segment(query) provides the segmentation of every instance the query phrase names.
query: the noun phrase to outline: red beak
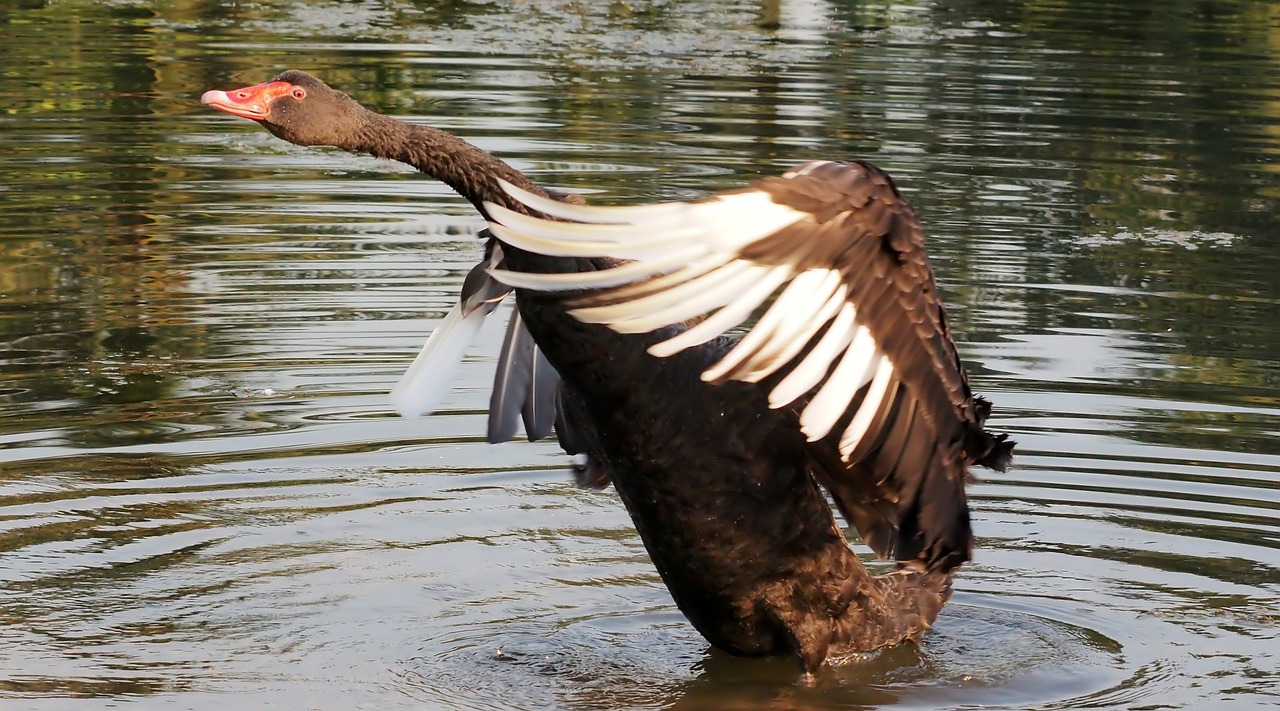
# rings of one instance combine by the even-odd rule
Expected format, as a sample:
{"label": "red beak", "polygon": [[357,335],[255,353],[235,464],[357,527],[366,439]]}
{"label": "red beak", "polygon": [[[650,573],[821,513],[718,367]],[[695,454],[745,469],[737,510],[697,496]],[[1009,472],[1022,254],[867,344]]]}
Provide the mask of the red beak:
{"label": "red beak", "polygon": [[274,81],[230,91],[212,90],[205,92],[200,99],[202,103],[230,114],[258,121],[265,120],[269,115],[272,103],[275,99],[287,94],[294,88],[292,84],[282,81]]}

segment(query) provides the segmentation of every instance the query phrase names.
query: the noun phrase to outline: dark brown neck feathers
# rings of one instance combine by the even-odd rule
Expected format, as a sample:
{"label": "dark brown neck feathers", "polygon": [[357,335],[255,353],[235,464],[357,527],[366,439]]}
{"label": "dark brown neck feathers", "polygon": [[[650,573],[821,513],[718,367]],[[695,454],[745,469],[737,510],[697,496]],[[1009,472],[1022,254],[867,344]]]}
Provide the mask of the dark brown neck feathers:
{"label": "dark brown neck feathers", "polygon": [[350,145],[339,147],[405,163],[446,184],[474,205],[487,218],[482,204],[487,200],[521,212],[529,211],[504,192],[498,183],[498,177],[537,194],[546,195],[545,191],[535,185],[522,173],[498,158],[461,138],[431,127],[408,123],[361,108],[365,115],[361,128]]}
{"label": "dark brown neck feathers", "polygon": [[[551,196],[522,173],[498,158],[458,137],[432,127],[408,123],[357,106],[356,129],[339,143],[331,144],[339,148],[405,163],[446,184],[467,200],[487,219],[483,202],[492,202],[524,214],[538,214],[505,193],[498,182],[499,178],[538,195]],[[509,267],[520,271],[543,272],[587,271],[616,265],[618,260],[607,258],[565,258],[530,253],[508,246],[503,246]],[[538,301],[557,301],[558,297],[530,294],[525,298]]]}

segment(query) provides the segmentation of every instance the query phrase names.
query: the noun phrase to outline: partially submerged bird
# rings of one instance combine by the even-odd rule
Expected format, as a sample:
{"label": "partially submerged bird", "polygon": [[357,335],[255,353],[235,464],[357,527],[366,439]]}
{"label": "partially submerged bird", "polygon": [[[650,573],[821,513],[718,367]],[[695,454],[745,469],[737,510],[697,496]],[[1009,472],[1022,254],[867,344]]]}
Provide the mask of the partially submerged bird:
{"label": "partially submerged bird", "polygon": [[[810,674],[831,654],[866,651],[916,638],[931,625],[950,593],[953,572],[971,556],[972,536],[964,488],[972,464],[1004,469],[1014,444],[983,429],[990,406],[972,393],[952,340],[914,213],[885,173],[866,163],[819,162],[696,202],[620,208],[589,208],[538,187],[508,164],[449,133],[376,114],[306,73],[291,69],[262,84],[228,92],[210,91],[201,100],[217,109],[257,121],[278,137],[295,144],[332,146],[407,163],[459,191],[491,222],[486,258],[469,276],[459,305],[439,326],[395,394],[401,412],[427,411],[443,391],[441,364],[461,358],[460,338],[514,285],[519,319],[508,333],[521,357],[503,354],[491,418],[512,420],[511,413],[552,401],[567,451],[587,452],[600,476],[611,479],[679,609],[712,644],[740,655],[793,655]],[[821,488],[879,556],[898,561],[896,572],[873,577],[848,545]],[[740,340],[724,334],[772,299],[772,304]],[[555,397],[547,400],[548,367],[538,367],[543,358],[562,380]]]}

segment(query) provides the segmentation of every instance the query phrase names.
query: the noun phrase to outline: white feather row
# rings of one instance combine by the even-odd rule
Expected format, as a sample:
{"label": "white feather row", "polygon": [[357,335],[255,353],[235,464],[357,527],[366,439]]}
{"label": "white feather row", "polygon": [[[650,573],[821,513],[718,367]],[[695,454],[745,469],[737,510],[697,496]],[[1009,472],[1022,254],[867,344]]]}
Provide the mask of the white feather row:
{"label": "white feather row", "polygon": [[[761,189],[735,192],[692,203],[670,203],[633,207],[594,207],[569,204],[529,193],[504,183],[506,191],[529,207],[563,222],[533,218],[493,204],[486,204],[495,236],[514,246],[546,255],[621,258],[635,261],[590,273],[536,274],[494,270],[493,277],[514,287],[550,291],[619,288],[609,294],[614,303],[572,309],[571,314],[585,322],[606,324],[622,333],[644,333],[709,313],[705,320],[648,350],[654,356],[665,357],[713,339],[747,320],[771,295],[782,289],[772,304],[732,350],[701,375],[707,382],[731,378],[755,383],[795,360],[827,324],[828,330],[769,394],[769,407],[782,408],[818,386],[801,415],[801,428],[810,441],[825,437],[848,410],[860,388],[871,385],[840,440],[841,453],[848,456],[868,430],[892,382],[894,370],[866,327],[858,323],[856,307],[849,300],[845,277],[838,269],[813,268],[797,273],[792,265],[757,264],[738,256],[746,246],[813,216],[775,202]],[[783,177],[806,175],[825,162],[811,163]]]}

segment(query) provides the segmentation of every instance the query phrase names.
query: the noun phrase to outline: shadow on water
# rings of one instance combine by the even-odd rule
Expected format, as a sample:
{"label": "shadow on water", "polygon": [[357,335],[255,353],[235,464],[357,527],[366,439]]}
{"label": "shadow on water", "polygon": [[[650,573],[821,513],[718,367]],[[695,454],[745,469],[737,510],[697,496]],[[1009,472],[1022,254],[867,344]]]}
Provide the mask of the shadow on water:
{"label": "shadow on water", "polygon": [[[1158,7],[1099,0],[869,3],[820,0],[578,3],[274,0],[256,3],[111,2],[13,2],[0,7],[0,44],[24,61],[0,75],[0,642],[0,698],[23,708],[224,708],[232,696],[293,708],[1265,708],[1277,704],[1280,609],[1280,351],[1276,165],[1280,150],[1280,11],[1268,3],[1175,1]],[[442,186],[375,159],[291,146],[196,104],[203,89],[260,82],[288,65],[311,70],[378,110],[458,132],[550,185],[588,192],[602,203],[687,198],[815,157],[868,157],[892,171],[923,216],[952,324],[975,382],[1020,444],[1017,467],[971,488],[979,550],[924,643],[836,662],[805,686],[789,660],[737,660],[710,649],[674,608],[614,494],[575,490],[554,443],[484,445],[484,412],[501,323],[486,329],[440,413],[414,422],[391,415],[384,394],[453,299],[478,250],[479,217]]]}

